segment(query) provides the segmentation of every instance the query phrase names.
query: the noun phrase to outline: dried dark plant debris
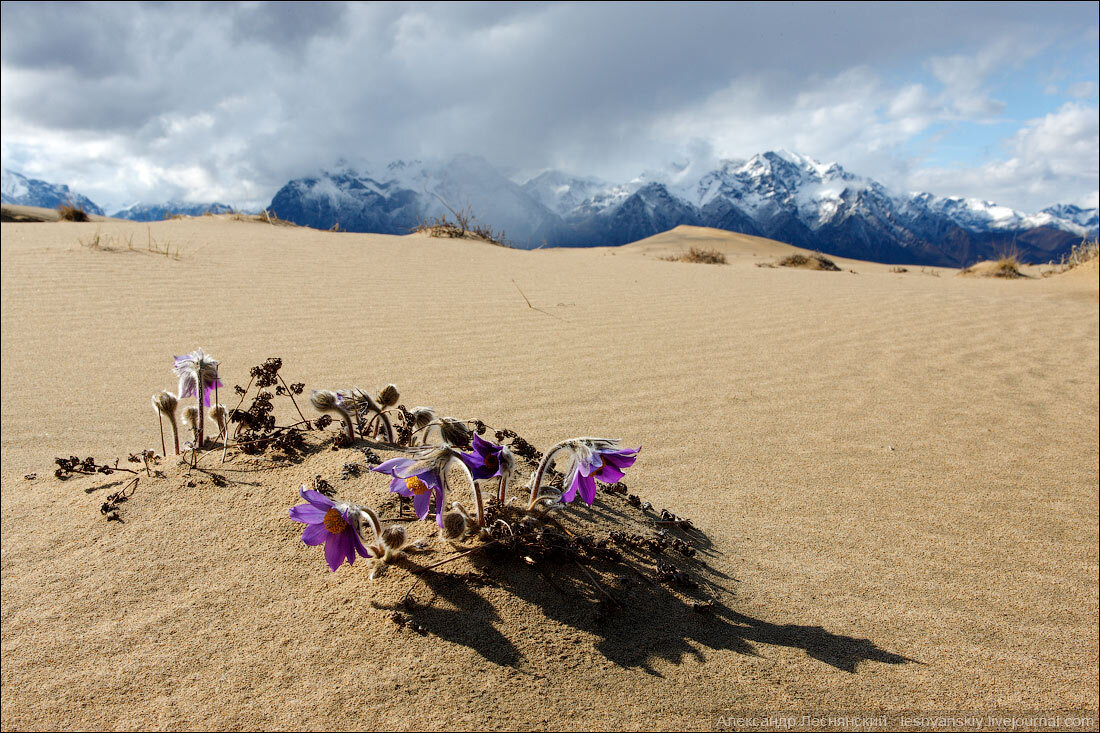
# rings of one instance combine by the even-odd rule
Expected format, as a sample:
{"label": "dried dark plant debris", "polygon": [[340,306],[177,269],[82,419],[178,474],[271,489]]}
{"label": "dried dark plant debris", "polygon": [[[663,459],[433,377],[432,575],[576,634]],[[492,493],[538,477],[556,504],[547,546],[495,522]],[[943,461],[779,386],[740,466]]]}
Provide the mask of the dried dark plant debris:
{"label": "dried dark plant debris", "polygon": [[358,463],[350,462],[345,462],[342,467],[340,478],[345,481],[354,478],[360,477],[362,473],[362,468]]}
{"label": "dried dark plant debris", "polygon": [[542,458],[543,454],[527,441],[517,434],[514,430],[503,429],[495,431],[495,438],[500,443],[504,443],[507,439],[507,443],[513,453],[533,465],[537,465]]}
{"label": "dried dark plant debris", "polygon": [[66,480],[75,474],[88,475],[102,474],[106,476],[118,471],[136,474],[137,471],[118,466],[118,458],[113,466],[97,464],[92,456],[82,460],[74,455],[67,458],[54,458],[58,467],[53,474],[60,480]]}
{"label": "dried dark plant debris", "polygon": [[121,489],[107,497],[101,505],[100,510],[108,521],[122,521],[119,514],[120,505],[128,500],[134,493],[139,482],[140,478],[134,478]]}
{"label": "dried dark plant debris", "polygon": [[360,450],[366,463],[371,466],[379,465],[384,461],[374,450],[367,448],[361,448]]}
{"label": "dried dark plant debris", "polygon": [[313,480],[313,488],[320,493],[331,498],[335,495],[335,491],[329,482],[320,475],[318,473]]}
{"label": "dried dark plant debris", "polygon": [[34,480],[38,477],[36,473],[29,473],[24,475],[24,479],[27,480]]}

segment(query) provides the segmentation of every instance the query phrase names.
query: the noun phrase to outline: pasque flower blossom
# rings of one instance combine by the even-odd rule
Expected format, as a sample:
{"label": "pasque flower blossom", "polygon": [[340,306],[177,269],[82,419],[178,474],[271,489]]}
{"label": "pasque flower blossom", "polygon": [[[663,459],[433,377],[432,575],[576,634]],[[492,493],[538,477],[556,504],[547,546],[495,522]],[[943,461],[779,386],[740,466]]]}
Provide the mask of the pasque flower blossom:
{"label": "pasque flower blossom", "polygon": [[298,505],[289,510],[290,519],[307,524],[301,538],[304,543],[311,546],[324,544],[325,558],[331,570],[336,571],[346,560],[349,565],[353,564],[357,554],[363,557],[372,557],[358,534],[358,508],[342,502],[338,503],[316,491],[306,489],[302,486],[299,493],[307,503]]}
{"label": "pasque flower blossom", "polygon": [[557,453],[566,452],[571,459],[563,481],[564,490],[560,498],[561,502],[568,503],[574,500],[578,494],[589,506],[593,503],[596,493],[596,479],[609,484],[624,478],[624,469],[633,465],[641,448],[631,449],[620,448],[620,441],[616,439],[592,438],[575,438],[560,442],[547,451],[532,477],[530,508],[540,501],[539,491],[544,473]]}

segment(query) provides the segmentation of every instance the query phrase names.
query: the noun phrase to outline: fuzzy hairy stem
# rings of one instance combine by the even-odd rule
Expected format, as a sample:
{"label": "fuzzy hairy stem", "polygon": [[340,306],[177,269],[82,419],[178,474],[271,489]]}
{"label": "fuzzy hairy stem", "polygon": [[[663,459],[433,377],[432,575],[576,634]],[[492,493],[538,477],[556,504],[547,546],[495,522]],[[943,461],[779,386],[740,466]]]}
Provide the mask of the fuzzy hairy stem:
{"label": "fuzzy hairy stem", "polygon": [[162,456],[166,456],[166,445],[164,433],[163,422],[163,414],[158,409],[158,422],[160,430],[160,435],[162,443]]}
{"label": "fuzzy hairy stem", "polygon": [[556,444],[545,453],[542,460],[539,464],[531,480],[531,490],[530,499],[528,507],[529,511],[534,508],[539,498],[539,493],[545,472],[552,462],[555,455],[559,452],[567,449],[573,443],[573,439],[569,439]]}
{"label": "fuzzy hairy stem", "polygon": [[[450,468],[453,463],[459,466],[469,483],[473,493],[477,517],[477,522],[479,527],[485,527],[484,509],[482,495],[480,490],[470,471],[464,463],[456,458],[450,458],[444,468],[442,475],[445,481]],[[443,510],[441,506],[439,512],[441,517]]]}

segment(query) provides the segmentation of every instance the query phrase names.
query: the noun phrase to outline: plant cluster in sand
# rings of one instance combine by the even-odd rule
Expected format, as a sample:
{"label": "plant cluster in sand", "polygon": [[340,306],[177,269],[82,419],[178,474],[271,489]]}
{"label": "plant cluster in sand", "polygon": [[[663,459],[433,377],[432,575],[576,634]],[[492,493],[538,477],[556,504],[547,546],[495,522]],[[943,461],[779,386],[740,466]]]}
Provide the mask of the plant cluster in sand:
{"label": "plant cluster in sand", "polygon": [[796,253],[787,256],[774,263],[757,263],[761,267],[786,267],[826,271],[840,271],[840,268],[833,261],[819,253],[814,253],[807,255]]}
{"label": "plant cluster in sand", "polygon": [[59,217],[61,221],[82,222],[86,222],[90,221],[88,214],[81,208],[77,205],[71,202],[66,202],[57,207]]}
{"label": "plant cluster in sand", "polygon": [[693,246],[686,253],[682,252],[676,255],[671,255],[659,258],[664,261],[694,263],[705,264],[727,264],[727,257],[719,250],[698,248]]}
{"label": "plant cluster in sand", "polygon": [[966,276],[988,277],[1008,279],[1015,279],[1027,277],[1021,270],[1021,264],[1016,254],[1006,254],[995,260],[979,262],[961,270],[959,274]]}
{"label": "plant cluster in sand", "polygon": [[1042,273],[1044,277],[1069,271],[1096,261],[1100,252],[1100,241],[1083,239],[1079,244],[1073,246],[1070,252],[1062,257],[1060,261],[1052,268]]}
{"label": "plant cluster in sand", "polygon": [[[359,389],[312,391],[309,402],[322,415],[296,423],[277,427],[270,400],[279,395],[293,397],[303,392],[305,384],[287,384],[279,374],[281,359],[271,359],[253,368],[248,386],[234,388],[241,399],[232,411],[217,402],[220,363],[200,349],[174,358],[173,371],[179,381],[177,393],[161,390],[150,400],[159,420],[162,455],[168,453],[164,422],[168,422],[175,454],[189,453],[180,465],[210,475],[216,486],[228,486],[228,480],[198,465],[203,458],[220,452],[223,464],[230,446],[237,455],[256,455],[278,449],[289,461],[325,449],[355,448],[363,452],[373,472],[389,476],[389,491],[420,520],[434,518],[436,541],[463,544],[458,554],[425,567],[408,566],[415,575],[482,550],[493,562],[520,562],[534,566],[546,559],[578,569],[600,596],[601,614],[622,605],[599,579],[598,572],[640,573],[623,555],[643,548],[656,554],[669,546],[688,559],[696,554],[693,545],[660,529],[656,537],[639,536],[625,514],[609,523],[606,539],[566,526],[552,514],[578,498],[591,507],[600,491],[621,495],[626,506],[638,508],[647,522],[651,506],[626,490],[621,481],[641,449],[623,447],[618,439],[579,437],[563,439],[542,453],[511,430],[493,430],[495,441],[483,436],[491,430],[482,420],[439,417],[431,407],[404,408],[396,385],[387,385],[375,394]],[[402,523],[386,525],[375,507],[338,499],[330,484],[317,476],[312,489],[303,484],[297,492],[305,502],[289,508],[289,518],[306,526],[300,537],[306,546],[322,546],[326,563],[333,572],[361,557],[372,561],[371,578],[386,565],[405,560],[407,553],[430,549],[431,535],[413,541]],[[137,471],[73,457],[57,460],[57,477],[126,471],[136,476],[103,512],[112,520],[120,520],[118,505],[131,497],[138,483]],[[697,588],[697,582],[669,561],[657,559],[650,582]],[[691,522],[665,511],[656,522],[659,527],[693,531]],[[146,477],[163,458],[148,450],[129,460],[144,463]],[[207,448],[205,420],[213,420],[221,444]],[[191,438],[181,445],[177,415],[180,407]],[[358,464],[344,463],[343,478],[363,475]],[[509,496],[513,478],[528,477],[517,496]],[[334,437],[326,429],[336,415],[344,426]],[[257,389],[250,408],[240,409],[254,384]],[[385,461],[370,447],[398,454]],[[326,435],[321,441],[307,438],[307,433]],[[696,605],[697,611],[710,608],[706,602]],[[470,505],[456,499],[468,494]],[[266,460],[279,460],[274,452]]]}

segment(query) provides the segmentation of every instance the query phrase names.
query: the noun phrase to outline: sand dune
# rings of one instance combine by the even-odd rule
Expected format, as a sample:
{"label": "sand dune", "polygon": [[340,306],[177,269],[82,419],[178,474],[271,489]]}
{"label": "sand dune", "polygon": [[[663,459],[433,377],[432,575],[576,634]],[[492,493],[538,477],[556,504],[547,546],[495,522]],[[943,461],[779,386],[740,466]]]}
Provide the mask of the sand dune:
{"label": "sand dune", "polygon": [[[767,240],[686,227],[618,249],[516,251],[470,241],[325,232],[203,217],[154,223],[2,224],[2,728],[716,728],[720,717],[771,711],[1094,710],[1098,708],[1098,292],[1096,272],[1012,281],[952,277],[952,270],[894,273],[885,264],[849,263],[858,275],[753,266],[796,249]],[[399,384],[403,401],[513,429],[541,448],[572,434],[607,434],[643,448],[626,480],[631,492],[694,521],[714,612],[697,613],[655,585],[621,591],[629,607],[601,622],[585,581],[563,569],[561,593],[521,564],[497,567],[472,557],[454,562],[417,591],[419,634],[390,620],[411,576],[396,567],[372,582],[365,561],[331,574],[287,516],[299,485],[321,473],[348,500],[385,503],[387,480],[377,475],[338,479],[352,451],[323,451],[298,464],[257,471],[241,460],[225,470],[230,486],[168,466],[166,479],[143,481],[118,522],[105,522],[98,509],[111,477],[53,478],[54,456],[119,457],[160,444],[149,395],[174,385],[170,357],[198,346],[217,357],[228,385],[247,383],[249,366],[279,355],[285,376],[313,388]],[[692,246],[721,247],[729,266],[666,263],[657,257]],[[595,521],[620,506],[603,496],[595,511],[569,509],[562,521]],[[99,229],[102,239],[135,245],[95,250],[80,245]],[[489,572],[487,585],[456,576]]]}

